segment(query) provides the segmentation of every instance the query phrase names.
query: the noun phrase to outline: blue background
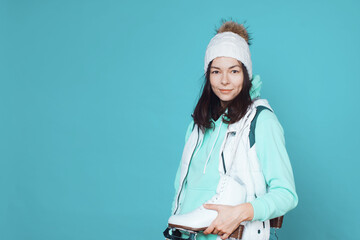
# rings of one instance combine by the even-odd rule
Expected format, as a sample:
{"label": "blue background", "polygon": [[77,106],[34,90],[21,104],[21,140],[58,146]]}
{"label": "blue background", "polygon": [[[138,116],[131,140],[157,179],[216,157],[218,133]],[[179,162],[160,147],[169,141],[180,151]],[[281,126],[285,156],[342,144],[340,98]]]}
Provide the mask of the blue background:
{"label": "blue background", "polygon": [[356,239],[359,225],[359,132],[359,101],[360,5],[358,1],[169,1],[13,1],[0,2],[0,240],[129,239],[161,239],[169,216],[173,194],[173,181],[184,144],[185,132],[197,100],[202,82],[205,49],[221,19],[228,18],[244,23],[253,38],[251,48],[254,74],[259,74],[263,82],[262,97],[268,99],[284,129],[287,147],[293,168],[300,205],[285,216],[283,229],[278,232],[281,239]]}

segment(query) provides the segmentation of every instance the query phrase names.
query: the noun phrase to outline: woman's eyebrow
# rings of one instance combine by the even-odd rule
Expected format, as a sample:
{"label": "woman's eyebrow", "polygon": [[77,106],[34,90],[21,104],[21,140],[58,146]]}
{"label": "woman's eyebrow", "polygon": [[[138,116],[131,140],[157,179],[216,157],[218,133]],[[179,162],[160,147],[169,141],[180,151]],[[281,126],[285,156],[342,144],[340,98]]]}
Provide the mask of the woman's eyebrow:
{"label": "woman's eyebrow", "polygon": [[[228,68],[229,69],[236,67],[240,67],[240,65],[235,65]],[[221,69],[219,67],[211,66],[211,68]]]}

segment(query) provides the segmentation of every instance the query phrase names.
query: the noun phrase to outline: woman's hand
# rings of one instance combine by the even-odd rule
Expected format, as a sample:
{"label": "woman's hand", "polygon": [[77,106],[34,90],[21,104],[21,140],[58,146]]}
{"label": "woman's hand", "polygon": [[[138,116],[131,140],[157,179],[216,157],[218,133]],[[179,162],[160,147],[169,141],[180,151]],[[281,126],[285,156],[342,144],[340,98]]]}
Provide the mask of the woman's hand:
{"label": "woman's hand", "polygon": [[218,215],[207,229],[202,233],[207,234],[215,234],[221,236],[221,239],[227,239],[243,221],[250,221],[253,219],[254,211],[251,203],[244,203],[239,205],[234,206],[214,204],[204,204],[203,206],[207,209],[216,210],[218,213]]}

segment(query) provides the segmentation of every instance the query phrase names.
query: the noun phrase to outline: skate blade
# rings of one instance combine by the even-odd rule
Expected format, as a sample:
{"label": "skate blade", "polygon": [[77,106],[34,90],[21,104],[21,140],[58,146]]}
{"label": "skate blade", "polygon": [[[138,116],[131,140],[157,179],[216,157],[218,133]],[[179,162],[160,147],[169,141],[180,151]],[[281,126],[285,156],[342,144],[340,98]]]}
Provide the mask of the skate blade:
{"label": "skate blade", "polygon": [[[203,231],[208,227],[202,228],[193,228],[186,226],[179,225],[173,224],[168,224],[169,227],[174,228],[185,231],[192,233],[196,233],[202,231]],[[243,234],[244,226],[240,224],[240,226],[228,237],[230,238],[241,239]]]}
{"label": "skate blade", "polygon": [[[190,230],[186,230],[181,228],[169,227],[167,227],[167,228],[163,233],[167,240],[196,240],[196,238],[197,232],[194,232]],[[171,235],[170,232],[170,231],[172,231]],[[185,235],[182,234],[184,233]]]}

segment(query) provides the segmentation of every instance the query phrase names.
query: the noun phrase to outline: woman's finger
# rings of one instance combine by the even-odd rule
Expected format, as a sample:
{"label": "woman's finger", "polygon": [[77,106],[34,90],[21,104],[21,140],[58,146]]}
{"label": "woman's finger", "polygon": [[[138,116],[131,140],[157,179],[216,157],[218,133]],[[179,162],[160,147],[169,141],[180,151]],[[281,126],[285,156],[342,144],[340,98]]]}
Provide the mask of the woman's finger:
{"label": "woman's finger", "polygon": [[214,228],[215,227],[211,224],[203,233],[205,234],[209,234],[213,232]]}
{"label": "woman's finger", "polygon": [[214,210],[219,211],[219,206],[216,204],[203,204],[203,206],[204,208]]}
{"label": "woman's finger", "polygon": [[222,239],[224,240],[229,238],[229,236],[231,235],[226,233],[222,235],[221,238]]}
{"label": "woman's finger", "polygon": [[218,229],[214,228],[214,230],[210,233],[213,234],[218,235],[219,231]]}

